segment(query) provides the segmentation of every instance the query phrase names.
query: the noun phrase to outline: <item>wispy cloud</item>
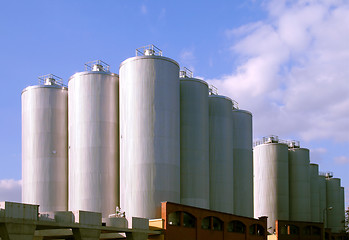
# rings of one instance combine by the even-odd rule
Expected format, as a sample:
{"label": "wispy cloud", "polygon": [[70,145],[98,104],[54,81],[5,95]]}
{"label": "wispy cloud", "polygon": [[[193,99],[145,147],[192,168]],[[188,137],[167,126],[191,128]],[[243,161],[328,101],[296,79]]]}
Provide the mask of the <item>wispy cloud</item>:
{"label": "wispy cloud", "polygon": [[194,53],[194,49],[184,49],[180,52],[180,56],[179,58],[182,66],[187,68],[194,72],[195,70],[195,64],[196,58]]}
{"label": "wispy cloud", "polygon": [[334,160],[335,163],[341,165],[349,164],[349,157],[343,156],[337,156],[339,157],[335,157]]}
{"label": "wispy cloud", "polygon": [[219,88],[221,94],[227,94],[239,102],[239,106],[253,112],[254,118],[259,120],[254,122],[254,132],[257,137],[273,133],[281,136],[296,135],[302,140],[310,141],[316,139],[334,139],[338,141],[349,141],[349,83],[349,69],[346,65],[349,61],[349,3],[345,1],[331,1],[313,0],[285,1],[274,0],[266,2],[266,9],[269,15],[268,19],[248,24],[235,29],[227,30],[226,35],[234,40],[231,49],[233,55],[239,58],[240,65],[230,74],[209,81]]}
{"label": "wispy cloud", "polygon": [[5,179],[1,180],[0,181],[0,201],[8,201],[21,202],[21,180]]}
{"label": "wispy cloud", "polygon": [[144,15],[146,15],[148,12],[147,6],[143,4],[142,4],[140,8],[141,13]]}

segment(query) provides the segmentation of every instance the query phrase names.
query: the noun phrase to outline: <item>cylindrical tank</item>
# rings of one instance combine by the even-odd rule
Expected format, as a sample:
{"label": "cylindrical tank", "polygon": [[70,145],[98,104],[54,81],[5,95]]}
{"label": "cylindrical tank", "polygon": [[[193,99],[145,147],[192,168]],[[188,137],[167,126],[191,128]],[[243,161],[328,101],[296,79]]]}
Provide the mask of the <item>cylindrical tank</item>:
{"label": "cylindrical tank", "polygon": [[186,78],[180,78],[180,160],[180,172],[181,174],[180,179],[181,183],[180,188],[181,203],[187,205],[204,208],[209,208],[209,125],[208,90],[208,86],[206,82],[198,79],[184,77]]}
{"label": "cylindrical tank", "polygon": [[243,110],[235,109],[232,111],[233,115],[233,139],[234,179],[234,214],[252,218],[254,214],[253,211],[253,150],[252,143],[253,145],[252,130],[252,115],[250,112]]}
{"label": "cylindrical tank", "polygon": [[118,196],[119,175],[118,162],[119,158],[118,105],[118,75],[110,72],[98,64],[92,66],[91,71],[79,72],[70,77],[69,82],[69,173],[69,210],[81,210],[97,212],[101,212],[104,218],[110,214],[115,213],[115,208],[119,205]]}
{"label": "cylindrical tank", "polygon": [[121,209],[126,212],[127,218],[140,217],[153,219],[161,217],[161,201],[180,202],[180,98],[179,65],[172,59],[157,55],[152,51],[145,50],[145,55],[129,58],[121,63],[119,71],[120,77],[120,197]]}
{"label": "cylindrical tank", "polygon": [[340,179],[338,178],[327,178],[326,181],[327,203],[327,224],[328,228],[331,228],[333,233],[338,233],[342,230],[341,228],[342,212],[340,200]]}
{"label": "cylindrical tank", "polygon": [[212,210],[230,213],[234,213],[234,196],[233,157],[233,136],[232,107],[232,100],[228,97],[217,95],[210,95],[209,98],[209,150],[210,172],[210,209]]}
{"label": "cylindrical tank", "polygon": [[289,194],[290,199],[289,206],[289,216],[291,221],[311,221],[310,190],[310,181],[309,166],[310,162],[309,157],[309,150],[305,148],[289,148]]}
{"label": "cylindrical tank", "polygon": [[289,220],[289,181],[288,148],[287,144],[273,142],[271,143],[266,143],[258,145],[254,148],[253,155],[254,188],[254,217],[257,218],[263,216],[268,216],[268,227],[271,227],[270,233],[275,233],[275,220]]}
{"label": "cylindrical tank", "polygon": [[344,187],[340,187],[340,195],[339,199],[340,205],[340,211],[341,221],[340,230],[341,232],[345,230],[345,194]]}
{"label": "cylindrical tank", "polygon": [[40,212],[55,211],[67,211],[68,207],[68,93],[67,88],[56,84],[53,78],[48,77],[43,85],[32,86],[25,88],[22,92],[22,202],[25,203],[40,205]]}
{"label": "cylindrical tank", "polygon": [[325,228],[327,227],[326,224],[326,178],[324,175],[320,175],[318,176],[319,188],[319,210],[320,222],[323,222],[325,226]]}
{"label": "cylindrical tank", "polygon": [[319,182],[319,168],[318,164],[310,164],[310,196],[311,216],[311,221],[314,222],[319,222],[321,221],[320,208],[320,201]]}

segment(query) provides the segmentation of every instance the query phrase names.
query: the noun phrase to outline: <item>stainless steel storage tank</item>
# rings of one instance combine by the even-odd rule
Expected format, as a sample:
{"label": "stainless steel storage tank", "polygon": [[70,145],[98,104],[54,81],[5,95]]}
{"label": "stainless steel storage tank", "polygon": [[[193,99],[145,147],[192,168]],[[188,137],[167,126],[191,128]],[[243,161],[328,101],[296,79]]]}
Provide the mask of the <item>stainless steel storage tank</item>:
{"label": "stainless steel storage tank", "polygon": [[180,179],[181,183],[180,188],[181,204],[204,208],[209,208],[209,128],[208,87],[207,83],[186,74],[183,74],[180,79],[180,164]]}
{"label": "stainless steel storage tank", "polygon": [[97,61],[86,64],[86,71],[77,73],[70,77],[69,82],[69,174],[69,210],[83,210],[88,211],[101,212],[103,217],[108,217],[109,214],[115,213],[115,208],[119,204],[118,197],[119,174],[118,163],[119,156],[118,125],[118,75],[110,72],[108,65],[98,59]]}
{"label": "stainless steel storage tank", "polygon": [[309,150],[305,148],[301,148],[298,146],[289,148],[289,195],[290,199],[289,206],[289,219],[292,221],[311,221],[310,192],[310,181],[309,166],[310,162],[309,157]]}
{"label": "stainless steel storage tank", "polygon": [[275,233],[275,220],[289,220],[289,175],[288,152],[288,145],[279,140],[277,136],[271,136],[265,138],[261,141],[255,143],[253,154],[254,189],[254,217],[257,218],[263,216],[268,216],[267,226],[271,227],[270,233]]}
{"label": "stainless steel storage tank", "polygon": [[180,202],[180,98],[179,65],[174,60],[162,56],[162,52],[152,45],[136,51],[142,55],[126,59],[121,63],[119,72],[120,76],[120,197],[121,209],[126,212],[127,218],[140,217],[153,219],[161,217],[160,209],[162,201]]}
{"label": "stainless steel storage tank", "polygon": [[321,222],[320,207],[320,200],[319,181],[319,168],[318,164],[310,164],[310,196],[311,216],[311,221],[314,222]]}
{"label": "stainless steel storage tank", "polygon": [[254,214],[253,211],[253,150],[252,143],[253,145],[252,130],[252,114],[248,111],[237,109],[233,109],[233,139],[234,179],[234,212],[235,214],[252,218]]}
{"label": "stainless steel storage tank", "polygon": [[32,86],[25,88],[22,92],[22,203],[36,204],[40,205],[40,212],[53,211],[67,211],[68,207],[68,93],[67,88],[63,86],[61,79],[52,74],[40,77],[40,85]]}
{"label": "stainless steel storage tank", "polygon": [[340,230],[341,232],[345,230],[345,194],[344,187],[340,187],[340,195],[339,199],[340,205],[340,211],[341,221]]}
{"label": "stainless steel storage tank", "polygon": [[340,179],[338,178],[327,178],[326,181],[327,203],[327,224],[328,228],[331,228],[333,233],[338,233],[342,230],[341,228],[342,212],[340,200]]}
{"label": "stainless steel storage tank", "polygon": [[322,174],[324,173],[320,173],[319,177],[318,175],[319,189],[319,208],[320,222],[323,222],[325,226],[325,228],[327,227],[326,222],[326,179],[325,175]]}
{"label": "stainless steel storage tank", "polygon": [[209,98],[209,149],[210,171],[210,209],[228,213],[234,213],[234,196],[233,157],[233,136],[232,107],[232,100],[228,97],[217,95],[210,95]]}

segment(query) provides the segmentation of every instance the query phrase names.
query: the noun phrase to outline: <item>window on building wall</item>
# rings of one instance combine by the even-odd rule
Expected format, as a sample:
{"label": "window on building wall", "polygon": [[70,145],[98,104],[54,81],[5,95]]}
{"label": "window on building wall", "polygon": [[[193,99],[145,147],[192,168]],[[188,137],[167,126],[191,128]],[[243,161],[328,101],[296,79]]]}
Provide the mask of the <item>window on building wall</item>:
{"label": "window on building wall", "polygon": [[209,217],[204,217],[206,218],[202,219],[201,226],[202,229],[211,229],[211,220],[210,222],[211,218]]}
{"label": "window on building wall", "polygon": [[196,218],[194,216],[189,213],[185,212],[183,212],[183,225],[184,227],[195,228],[196,226]]}
{"label": "window on building wall", "polygon": [[169,214],[168,219],[168,224],[172,226],[180,226],[180,213],[178,210],[177,212],[173,212]]}
{"label": "window on building wall", "polygon": [[263,226],[262,226],[258,224],[254,224],[250,226],[249,231],[250,235],[253,235],[264,236],[264,230]]}
{"label": "window on building wall", "polygon": [[303,235],[311,235],[311,226],[307,226],[303,228]]}
{"label": "window on building wall", "polygon": [[290,234],[291,235],[299,235],[299,227],[298,227],[294,225],[289,225],[290,232],[289,230]]}
{"label": "window on building wall", "polygon": [[287,235],[288,231],[287,233],[287,227],[289,226],[285,225],[279,225],[279,234],[283,235]]}
{"label": "window on building wall", "polygon": [[319,235],[317,236],[321,235],[321,229],[319,227],[313,226],[312,229],[312,235]]}
{"label": "window on building wall", "polygon": [[241,222],[236,220],[232,220],[234,221],[229,222],[228,227],[228,232],[245,233],[245,229],[246,229],[245,225]]}
{"label": "window on building wall", "polygon": [[257,235],[260,236],[264,236],[265,232],[264,234],[264,230],[263,226],[262,226],[258,224],[256,224]]}
{"label": "window on building wall", "polygon": [[215,230],[222,231],[223,229],[223,221],[216,217],[212,217],[213,222],[212,220],[213,230]]}

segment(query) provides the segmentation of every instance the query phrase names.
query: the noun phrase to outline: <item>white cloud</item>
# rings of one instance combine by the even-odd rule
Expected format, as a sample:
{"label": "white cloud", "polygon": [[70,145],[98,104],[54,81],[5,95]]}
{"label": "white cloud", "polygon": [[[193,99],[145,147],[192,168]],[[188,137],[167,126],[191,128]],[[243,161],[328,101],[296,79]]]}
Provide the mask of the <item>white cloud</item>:
{"label": "white cloud", "polygon": [[310,156],[311,162],[316,163],[318,164],[323,162],[324,158],[324,156],[327,152],[327,149],[325,148],[312,148],[310,152]]}
{"label": "white cloud", "polygon": [[349,162],[349,157],[343,156],[338,156],[340,157],[335,157],[334,160],[335,163],[341,165],[348,164]]}
{"label": "white cloud", "polygon": [[0,201],[8,201],[21,202],[21,180],[5,179],[1,180],[0,181]]}
{"label": "white cloud", "polygon": [[269,16],[266,20],[248,24],[235,29],[225,31],[227,36],[234,39],[234,44],[231,48],[232,52],[239,60],[240,64],[231,74],[215,79],[207,80],[216,86],[221,94],[227,95],[238,101],[241,108],[249,110],[254,114],[254,133],[258,137],[270,134],[276,134],[282,136],[295,135],[302,140],[310,141],[316,139],[334,139],[338,141],[349,141],[349,69],[348,65],[349,59],[349,3],[345,1],[325,0],[310,0],[288,1],[275,0],[267,2],[266,6]]}
{"label": "white cloud", "polygon": [[195,71],[195,67],[194,67],[196,59],[194,52],[194,49],[189,49],[191,50],[185,49],[180,52],[180,61],[182,66],[180,67],[186,67],[193,72]]}

